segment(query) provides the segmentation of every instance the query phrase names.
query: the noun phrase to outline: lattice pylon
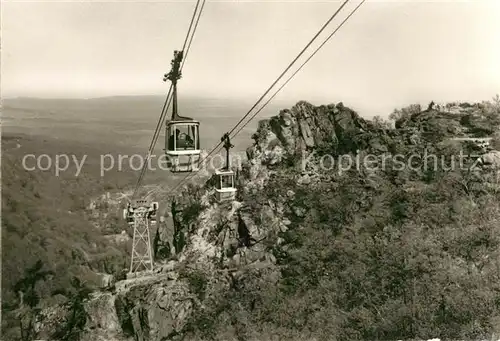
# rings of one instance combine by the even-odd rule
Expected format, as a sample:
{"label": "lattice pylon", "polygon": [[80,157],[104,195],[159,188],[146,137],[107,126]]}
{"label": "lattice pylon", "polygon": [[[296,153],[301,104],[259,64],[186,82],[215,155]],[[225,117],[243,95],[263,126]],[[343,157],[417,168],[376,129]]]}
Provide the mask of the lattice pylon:
{"label": "lattice pylon", "polygon": [[153,262],[151,242],[150,236],[149,221],[147,217],[148,213],[148,210],[143,208],[139,208],[134,211],[134,229],[131,259],[130,273],[132,273],[144,270],[153,270]]}

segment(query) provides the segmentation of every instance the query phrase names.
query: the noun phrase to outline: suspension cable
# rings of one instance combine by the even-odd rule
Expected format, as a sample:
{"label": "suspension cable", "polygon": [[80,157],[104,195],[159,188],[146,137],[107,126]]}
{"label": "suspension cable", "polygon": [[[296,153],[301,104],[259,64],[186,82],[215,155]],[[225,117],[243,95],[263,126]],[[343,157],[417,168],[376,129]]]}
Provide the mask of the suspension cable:
{"label": "suspension cable", "polygon": [[187,56],[189,52],[194,36],[194,31],[195,33],[198,26],[201,15],[201,14],[204,8],[206,1],[207,0],[203,0],[198,17],[197,18],[193,31],[193,34],[192,34],[188,44],[187,47],[186,51],[183,57],[183,60],[180,67],[180,69],[181,71],[183,67],[185,62],[186,62]]}
{"label": "suspension cable", "polygon": [[359,8],[366,0],[362,0],[357,6],[339,25],[323,42],[301,65],[285,82],[263,105],[258,111],[254,113],[246,123],[237,130],[231,138],[234,138],[241,130],[245,128],[247,124],[257,116],[271,101],[291,80],[316,54],[333,36],[347,21]]}
{"label": "suspension cable", "polygon": [[153,152],[158,138],[160,134],[163,120],[166,113],[170,104],[171,98],[171,93],[173,86],[171,86],[168,93],[163,106],[152,140],[146,156],[146,161],[143,166],[135,187],[132,197],[134,198],[136,195],[142,181],[145,175],[147,168],[147,163]]}
{"label": "suspension cable", "polygon": [[[353,10],[350,13],[339,25],[323,42],[313,53],[286,81],[272,96],[269,100],[267,100],[261,108],[239,129],[235,133],[232,138],[234,138],[255,116],[264,109],[264,108],[288,83],[313,57],[338,31],[347,21],[360,7],[366,0],[362,0],[360,4]],[[193,173],[188,174],[169,192],[174,192],[186,181],[197,173],[197,170]],[[217,150],[220,150],[220,146],[223,142],[219,142],[208,154],[200,163],[204,161],[212,154]],[[262,98],[254,105],[254,106],[235,126],[231,131],[232,133],[236,128],[244,119],[250,113],[252,109],[256,107]],[[269,92],[270,89],[265,93]],[[339,11],[335,12],[338,13]],[[318,35],[314,36],[317,37]]]}
{"label": "suspension cable", "polygon": [[184,51],[190,35],[191,31],[196,15],[200,1],[201,0],[197,0],[190,23],[186,37],[184,41],[182,51]]}
{"label": "suspension cable", "polygon": [[259,103],[264,98],[286,73],[304,53],[317,38],[325,29],[330,23],[338,14],[342,9],[350,0],[345,0],[344,2],[315,35],[309,42],[295,58],[281,74],[258,100],[252,107],[233,128],[229,133],[230,134],[235,130],[238,125],[242,122]]}

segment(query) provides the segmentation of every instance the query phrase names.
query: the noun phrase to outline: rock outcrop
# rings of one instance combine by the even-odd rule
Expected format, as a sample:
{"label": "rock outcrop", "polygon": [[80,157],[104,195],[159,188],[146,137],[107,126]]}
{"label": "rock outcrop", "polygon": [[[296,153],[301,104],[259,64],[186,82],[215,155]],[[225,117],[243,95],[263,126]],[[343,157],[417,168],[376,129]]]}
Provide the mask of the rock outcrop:
{"label": "rock outcrop", "polygon": [[286,158],[304,156],[312,152],[325,149],[337,155],[345,153],[354,152],[359,149],[367,149],[371,151],[387,151],[387,143],[389,139],[389,135],[380,129],[376,129],[372,123],[365,120],[352,110],[346,107],[342,103],[316,107],[306,102],[299,102],[291,109],[282,110],[279,115],[267,120],[260,121],[257,132],[253,135],[254,145],[247,150],[248,159],[254,164],[259,161],[264,165],[271,166],[278,164]]}

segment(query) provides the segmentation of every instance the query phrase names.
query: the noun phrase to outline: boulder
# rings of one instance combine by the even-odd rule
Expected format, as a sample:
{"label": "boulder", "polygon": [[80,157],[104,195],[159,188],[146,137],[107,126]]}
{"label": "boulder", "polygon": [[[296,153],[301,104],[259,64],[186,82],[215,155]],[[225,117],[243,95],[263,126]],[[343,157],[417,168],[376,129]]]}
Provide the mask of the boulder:
{"label": "boulder", "polygon": [[498,151],[494,150],[482,155],[480,158],[480,163],[485,167],[496,168],[500,168],[500,151]]}

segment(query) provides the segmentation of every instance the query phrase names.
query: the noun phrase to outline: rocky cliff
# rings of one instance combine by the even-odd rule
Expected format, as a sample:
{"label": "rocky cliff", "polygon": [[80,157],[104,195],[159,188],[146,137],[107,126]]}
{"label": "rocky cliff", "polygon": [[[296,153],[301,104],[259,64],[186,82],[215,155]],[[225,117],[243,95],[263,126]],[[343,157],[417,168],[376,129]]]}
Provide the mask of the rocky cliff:
{"label": "rocky cliff", "polygon": [[[363,212],[373,208],[383,193],[382,185],[411,188],[415,180],[415,172],[401,176],[385,169],[374,170],[366,166],[350,167],[340,160],[336,168],[320,166],[324,160],[339,158],[343,155],[358,156],[371,154],[377,159],[388,153],[410,153],[428,148],[441,154],[445,148],[445,139],[455,136],[470,136],[480,130],[471,129],[471,112],[446,113],[435,110],[422,111],[397,122],[397,129],[388,129],[364,119],[341,103],[319,106],[300,101],[293,108],[283,110],[276,116],[259,122],[253,145],[247,149],[248,162],[238,172],[236,201],[221,204],[217,202],[212,178],[203,186],[189,186],[172,201],[173,239],[161,243],[171,245],[172,255],[164,254],[165,259],[158,262],[154,274],[118,282],[114,292],[99,294],[86,304],[90,317],[84,332],[84,340],[122,340],[155,341],[209,338],[232,340],[269,339],[280,335],[299,340],[308,337],[318,337],[315,326],[327,336],[329,328],[337,328],[346,323],[340,315],[326,316],[320,308],[316,314],[314,306],[334,304],[325,296],[324,301],[311,304],[301,293],[296,306],[287,301],[285,310],[267,311],[262,300],[282,304],[264,295],[293,278],[316,281],[314,265],[305,273],[292,275],[288,272],[290,262],[299,262],[296,254],[297,246],[309,243],[297,239],[304,226],[329,224],[334,234],[355,221],[347,217],[346,207],[355,212]],[[313,309],[303,316],[316,315],[314,322],[284,316],[294,310]],[[40,338],[49,338],[51,322],[44,322],[40,328]],[[338,197],[339,201],[327,209],[339,208],[334,212],[325,212],[324,203]],[[317,193],[318,202],[308,201],[306,193]],[[285,330],[300,330],[292,335],[276,326],[278,320]],[[326,287],[317,291],[333,292],[341,289]],[[346,199],[342,191],[349,187],[350,199]],[[56,319],[47,312],[44,316],[47,321]],[[259,328],[247,321],[259,321]],[[314,242],[320,245],[324,240],[320,239]]]}

